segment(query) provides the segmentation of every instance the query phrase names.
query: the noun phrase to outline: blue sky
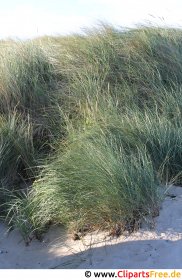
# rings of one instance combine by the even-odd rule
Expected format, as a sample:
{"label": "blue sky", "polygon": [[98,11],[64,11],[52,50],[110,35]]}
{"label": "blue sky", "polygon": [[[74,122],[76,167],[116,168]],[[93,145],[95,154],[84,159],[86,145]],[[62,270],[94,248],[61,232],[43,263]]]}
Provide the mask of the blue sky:
{"label": "blue sky", "polygon": [[43,35],[66,34],[73,32],[80,32],[81,28],[84,27],[94,26],[99,20],[106,21],[115,25],[126,26],[130,27],[140,23],[152,22],[158,25],[182,26],[182,0],[4,0],[0,0],[0,38],[14,37],[21,38],[29,38]]}

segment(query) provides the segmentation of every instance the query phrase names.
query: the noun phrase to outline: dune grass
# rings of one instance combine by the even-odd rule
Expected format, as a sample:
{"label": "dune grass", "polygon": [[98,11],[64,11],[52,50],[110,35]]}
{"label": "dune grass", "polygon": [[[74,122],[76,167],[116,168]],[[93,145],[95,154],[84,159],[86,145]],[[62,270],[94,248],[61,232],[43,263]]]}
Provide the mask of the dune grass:
{"label": "dune grass", "polygon": [[[181,57],[182,49],[181,30],[143,27],[134,30],[120,30],[108,25],[104,25],[88,31],[83,35],[74,35],[59,37],[46,37],[24,42],[2,42],[0,52],[0,126],[1,134],[0,145],[1,167],[0,174],[2,198],[1,203],[6,214],[6,220],[12,225],[20,229],[25,238],[32,233],[36,235],[45,230],[50,223],[61,223],[73,230],[79,230],[87,225],[91,228],[113,229],[118,224],[122,230],[131,228],[135,229],[140,223],[141,218],[147,215],[154,216],[158,210],[160,199],[159,190],[161,186],[169,183],[182,184],[182,178],[182,61]],[[31,180],[32,186],[27,189],[22,183]]]}
{"label": "dune grass", "polygon": [[[122,140],[117,139],[111,135],[110,139],[99,130],[95,135],[91,134],[83,134],[81,138],[77,139],[71,143],[64,153],[60,152],[45,168],[39,179],[34,182],[32,191],[29,194],[28,198],[24,198],[23,204],[20,203],[17,211],[17,203],[13,204],[11,210],[14,216],[15,223],[25,226],[25,220],[28,225],[33,225],[33,232],[42,229],[51,222],[64,224],[73,229],[78,231],[88,224],[93,228],[110,229],[116,224],[120,224],[123,230],[131,226],[131,231],[140,223],[141,219],[144,215],[148,215],[153,216],[158,206],[158,201],[159,197],[158,188],[159,183],[155,175],[152,163],[144,151],[138,149],[135,154],[126,154],[122,146]],[[24,208],[28,209],[28,214],[26,217],[26,212]],[[19,215],[19,211],[24,214],[23,217]]]}

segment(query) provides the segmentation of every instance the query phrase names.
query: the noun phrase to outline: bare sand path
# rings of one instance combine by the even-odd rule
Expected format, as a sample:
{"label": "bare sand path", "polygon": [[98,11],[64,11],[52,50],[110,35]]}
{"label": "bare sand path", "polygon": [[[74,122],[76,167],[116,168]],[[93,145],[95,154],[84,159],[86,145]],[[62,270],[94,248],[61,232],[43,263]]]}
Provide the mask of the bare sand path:
{"label": "bare sand path", "polygon": [[43,242],[34,240],[29,246],[25,246],[21,236],[16,229],[7,234],[7,228],[2,224],[0,224],[0,268],[101,268],[178,268],[182,268],[182,187],[178,187],[172,186],[169,191],[170,196],[167,196],[162,205],[159,217],[155,218],[155,228],[151,230],[143,228],[138,232],[134,233],[129,236],[122,236],[116,239],[111,239],[104,233],[88,235],[83,241],[75,241],[71,240],[70,236],[66,234],[63,228],[56,227],[52,227],[44,237]]}

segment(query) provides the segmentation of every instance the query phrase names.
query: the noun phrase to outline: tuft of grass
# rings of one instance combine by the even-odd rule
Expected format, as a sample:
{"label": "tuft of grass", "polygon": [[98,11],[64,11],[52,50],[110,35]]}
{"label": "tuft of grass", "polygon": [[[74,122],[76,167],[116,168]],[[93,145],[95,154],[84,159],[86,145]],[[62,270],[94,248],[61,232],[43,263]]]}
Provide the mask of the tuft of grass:
{"label": "tuft of grass", "polygon": [[[61,223],[73,229],[78,230],[89,224],[93,228],[98,227],[110,229],[116,224],[120,224],[123,230],[131,227],[131,232],[140,222],[141,218],[145,215],[153,215],[158,207],[159,203],[159,183],[156,178],[152,163],[150,159],[145,152],[139,149],[135,154],[126,154],[122,146],[122,142],[111,135],[110,141],[106,141],[106,136],[100,131],[94,135],[89,133],[74,141],[63,155],[58,153],[57,157],[53,159],[51,163],[47,165],[40,178],[35,181],[31,192],[26,200],[26,205],[25,209],[31,209],[28,213],[29,224],[34,225],[34,229],[42,229],[51,221],[55,223]],[[25,213],[24,204],[20,204],[20,209],[16,206],[13,211],[17,209],[13,215],[13,220],[20,219],[19,212]]]}

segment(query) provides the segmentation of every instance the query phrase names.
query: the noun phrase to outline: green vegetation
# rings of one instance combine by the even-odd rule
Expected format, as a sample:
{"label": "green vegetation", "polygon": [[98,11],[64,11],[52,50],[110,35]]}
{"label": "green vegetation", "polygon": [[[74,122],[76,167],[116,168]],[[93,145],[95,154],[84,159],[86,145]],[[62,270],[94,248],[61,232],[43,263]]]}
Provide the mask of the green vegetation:
{"label": "green vegetation", "polygon": [[86,225],[90,229],[100,228],[110,230],[119,226],[121,231],[127,229],[134,230],[138,227],[142,218],[148,215],[154,217],[158,211],[160,200],[160,188],[167,183],[182,184],[182,34],[182,30],[142,27],[135,30],[118,30],[110,26],[104,25],[99,28],[86,31],[84,35],[73,35],[65,37],[46,37],[24,42],[0,42],[0,177],[0,206],[1,216],[11,225],[20,229],[25,239],[32,234],[37,236],[43,232],[50,223],[61,223],[73,230],[82,230]]}

